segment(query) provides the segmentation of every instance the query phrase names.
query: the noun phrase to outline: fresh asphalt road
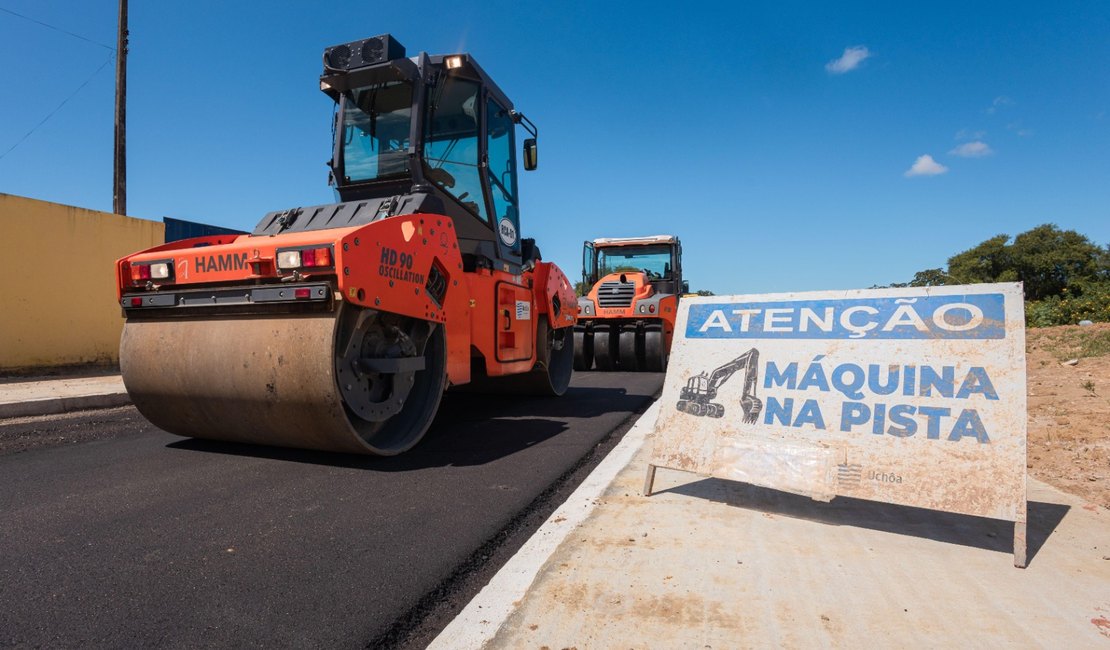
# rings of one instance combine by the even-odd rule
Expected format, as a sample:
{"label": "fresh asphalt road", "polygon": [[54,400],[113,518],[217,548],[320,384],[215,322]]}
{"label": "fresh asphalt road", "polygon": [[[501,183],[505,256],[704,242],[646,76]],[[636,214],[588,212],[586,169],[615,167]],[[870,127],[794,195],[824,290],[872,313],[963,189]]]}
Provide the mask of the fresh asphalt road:
{"label": "fresh asphalt road", "polygon": [[153,428],[128,408],[95,423],[68,425],[102,432],[78,443],[36,447],[0,456],[0,646],[239,646],[362,647],[385,634],[462,567],[599,443],[647,406],[663,381],[659,374],[578,373],[567,395],[553,399],[450,393],[423,443],[396,458],[369,458],[182,439]]}

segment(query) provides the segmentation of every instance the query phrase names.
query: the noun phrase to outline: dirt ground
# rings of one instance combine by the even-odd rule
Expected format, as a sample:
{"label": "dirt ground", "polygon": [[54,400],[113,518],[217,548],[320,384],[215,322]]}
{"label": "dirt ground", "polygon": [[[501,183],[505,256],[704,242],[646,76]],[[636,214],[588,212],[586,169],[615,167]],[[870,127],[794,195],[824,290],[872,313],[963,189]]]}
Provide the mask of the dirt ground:
{"label": "dirt ground", "polygon": [[1062,326],[1027,330],[1028,408],[1028,468],[1031,475],[1060,489],[1110,509],[1110,322],[1089,326]]}

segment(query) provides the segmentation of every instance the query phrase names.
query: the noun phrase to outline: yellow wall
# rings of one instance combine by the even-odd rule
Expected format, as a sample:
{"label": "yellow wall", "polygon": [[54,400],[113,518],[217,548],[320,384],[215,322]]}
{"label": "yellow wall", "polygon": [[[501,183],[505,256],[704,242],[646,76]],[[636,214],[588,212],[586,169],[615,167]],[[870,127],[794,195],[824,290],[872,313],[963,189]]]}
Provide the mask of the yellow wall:
{"label": "yellow wall", "polygon": [[0,193],[0,370],[37,368],[81,364],[118,364],[119,340],[123,322],[116,298],[114,261],[125,255],[163,243],[165,224]]}

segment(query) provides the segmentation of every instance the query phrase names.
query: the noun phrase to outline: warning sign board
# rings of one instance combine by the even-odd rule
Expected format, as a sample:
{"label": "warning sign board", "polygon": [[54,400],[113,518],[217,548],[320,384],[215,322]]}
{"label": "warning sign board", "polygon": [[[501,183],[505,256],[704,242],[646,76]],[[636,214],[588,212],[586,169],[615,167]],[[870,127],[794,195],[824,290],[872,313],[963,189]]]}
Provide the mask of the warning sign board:
{"label": "warning sign board", "polygon": [[840,495],[1014,521],[1022,538],[1026,511],[1026,386],[1023,297],[1020,283],[764,295],[715,296],[684,299],[680,307],[655,436],[647,493],[655,467],[668,467],[826,499]]}

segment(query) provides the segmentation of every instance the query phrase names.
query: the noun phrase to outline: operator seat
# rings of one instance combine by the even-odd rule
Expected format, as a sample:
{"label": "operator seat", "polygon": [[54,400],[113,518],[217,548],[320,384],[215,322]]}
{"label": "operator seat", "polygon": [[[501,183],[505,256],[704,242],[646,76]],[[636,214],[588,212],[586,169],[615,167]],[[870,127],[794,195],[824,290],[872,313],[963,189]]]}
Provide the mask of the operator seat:
{"label": "operator seat", "polygon": [[523,238],[521,241],[521,247],[522,269],[526,271],[534,268],[536,263],[542,259],[539,247],[535,245],[535,240],[532,238]]}

